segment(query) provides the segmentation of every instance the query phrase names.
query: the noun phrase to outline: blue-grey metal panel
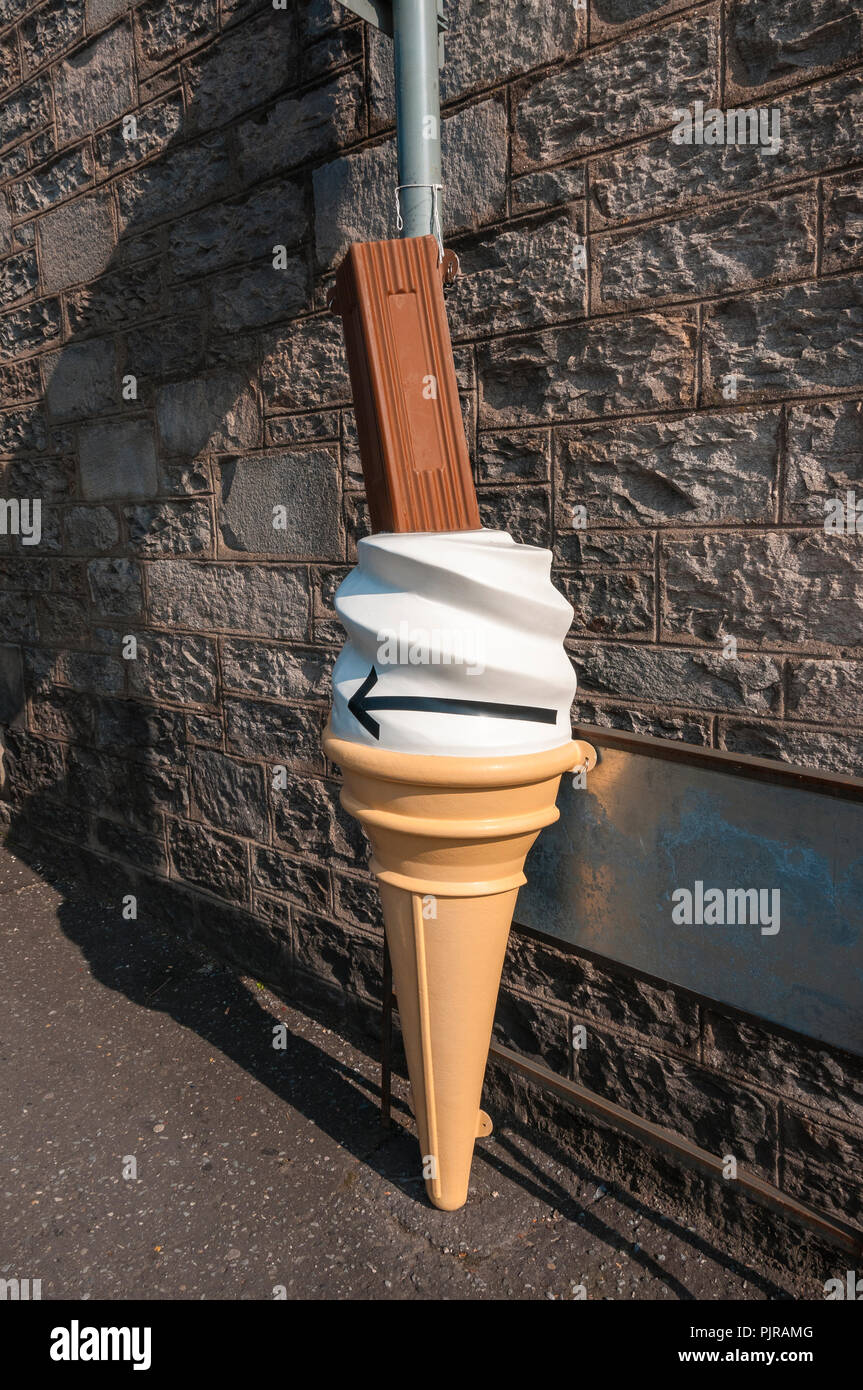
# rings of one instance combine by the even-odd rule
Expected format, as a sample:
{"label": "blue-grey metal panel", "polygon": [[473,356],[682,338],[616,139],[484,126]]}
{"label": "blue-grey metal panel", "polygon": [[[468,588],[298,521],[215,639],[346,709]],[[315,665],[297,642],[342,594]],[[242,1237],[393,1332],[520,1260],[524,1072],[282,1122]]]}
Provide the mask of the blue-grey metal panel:
{"label": "blue-grey metal panel", "polygon": [[[777,785],[715,766],[667,759],[653,751],[600,747],[598,765],[581,791],[565,776],[559,798],[560,822],[543,832],[527,863],[528,887],[522,888],[515,917],[526,926],[812,1037],[863,1054],[863,801],[843,798],[817,785]],[[726,910],[728,889],[779,890],[779,930],[771,935],[769,922],[720,925],[675,923],[671,912],[683,910],[674,890],[689,889],[695,898],[698,881],[704,890],[721,889]]]}

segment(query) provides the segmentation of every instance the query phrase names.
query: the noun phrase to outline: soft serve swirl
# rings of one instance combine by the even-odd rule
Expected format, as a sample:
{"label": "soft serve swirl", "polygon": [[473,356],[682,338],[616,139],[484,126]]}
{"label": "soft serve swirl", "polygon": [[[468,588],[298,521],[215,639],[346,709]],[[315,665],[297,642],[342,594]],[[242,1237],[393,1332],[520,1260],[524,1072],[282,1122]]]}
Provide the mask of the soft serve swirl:
{"label": "soft serve swirl", "polygon": [[[349,637],[333,672],[334,700],[331,731],[337,737],[398,752],[447,755],[520,754],[555,748],[571,739],[570,711],[577,679],[562,645],[572,620],[572,608],[550,583],[551,551],[517,543],[505,532],[485,530],[441,533],[379,534],[359,541],[358,564],[338,589],[334,605]],[[347,706],[368,679],[373,666],[378,677],[367,698],[449,700],[554,711],[554,722],[496,716],[493,711],[452,713],[423,709],[375,709],[370,712],[380,731],[376,739]]]}

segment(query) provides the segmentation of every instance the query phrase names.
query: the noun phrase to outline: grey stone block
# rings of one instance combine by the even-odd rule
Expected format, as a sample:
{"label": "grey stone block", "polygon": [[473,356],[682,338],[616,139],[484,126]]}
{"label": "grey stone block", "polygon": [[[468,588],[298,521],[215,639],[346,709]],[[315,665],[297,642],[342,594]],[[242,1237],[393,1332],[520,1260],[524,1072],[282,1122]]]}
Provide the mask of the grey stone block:
{"label": "grey stone block", "polygon": [[777,1101],[697,1064],[694,1060],[657,1054],[592,1027],[586,1048],[574,1051],[574,1076],[577,1081],[638,1115],[679,1132],[710,1152],[734,1155],[739,1162],[757,1170],[770,1181],[774,1179],[778,1141]]}
{"label": "grey stone block", "polygon": [[183,128],[184,110],[182,93],[173,93],[164,98],[153,102],[135,112],[135,134],[131,136],[123,120],[98,135],[94,141],[100,170],[107,174],[132,166],[165,149],[179,134]]}
{"label": "grey stone block", "polygon": [[656,213],[668,214],[687,202],[744,192],[749,193],[785,181],[859,161],[863,152],[863,90],[853,74],[844,74],[816,86],[772,99],[769,106],[778,108],[781,141],[776,154],[765,154],[759,146],[746,144],[692,145],[673,143],[668,132],[592,160],[590,178],[592,207],[601,219],[624,222]]}
{"label": "grey stone block", "polygon": [[709,104],[716,91],[718,32],[713,14],[703,13],[662,28],[649,30],[620,42],[616,47],[589,53],[571,67],[536,80],[518,90],[515,100],[513,150],[514,168],[520,172],[537,165],[555,163],[673,123],[675,110],[699,99]]}
{"label": "grey stone block", "polygon": [[783,1179],[788,1191],[848,1222],[858,1224],[863,1212],[863,1190],[858,1159],[863,1137],[859,1122],[852,1128],[831,1126],[786,1104],[783,1109]]}
{"label": "grey stone block", "polygon": [[8,199],[5,191],[0,191],[0,255],[6,255],[13,247],[12,218]]}
{"label": "grey stone block", "polygon": [[664,525],[772,521],[774,512],[774,493],[779,465],[780,419],[778,410],[714,415],[703,414],[672,420],[625,421],[556,430],[557,525],[564,534],[571,529],[575,506],[586,507],[588,530],[597,523]]}
{"label": "grey stone block", "polygon": [[127,421],[117,419],[106,423],[82,426],[79,435],[81,491],[87,500],[148,498],[156,492],[158,476],[152,426],[148,420]]}
{"label": "grey stone block", "polygon": [[713,720],[710,715],[688,712],[659,713],[628,704],[618,704],[605,700],[596,701],[589,697],[576,696],[573,716],[574,722],[646,735],[656,738],[675,740],[706,747],[712,744]]}
{"label": "grey stone block", "polygon": [[62,199],[78,193],[92,182],[94,169],[89,143],[84,143],[63,153],[35,171],[24,176],[9,187],[9,196],[16,218],[22,218],[46,209]]}
{"label": "grey stone block", "polygon": [[363,75],[357,70],[351,69],[322,86],[297,97],[289,97],[279,101],[262,115],[238,124],[235,132],[240,167],[246,184],[255,183],[314,158],[319,158],[362,137],[364,133]]}
{"label": "grey stone block", "polygon": [[344,554],[340,523],[340,479],[337,456],[328,450],[316,449],[237,458],[222,465],[218,521],[223,543],[227,548],[257,554],[282,553],[293,558],[307,556],[324,559],[338,559]]}
{"label": "grey stone block", "polygon": [[211,632],[232,632],[241,635],[303,639],[308,637],[309,595],[305,571],[286,567],[245,564],[205,564],[182,560],[165,560],[152,563],[148,568],[149,613],[153,621],[159,625]]}
{"label": "grey stone block", "polygon": [[44,694],[33,703],[31,711],[31,726],[34,732],[43,736],[86,745],[93,742],[93,702],[86,696],[74,691],[58,688],[52,692]]}
{"label": "grey stone block", "polygon": [[244,639],[223,639],[221,647],[222,681],[226,690],[278,700],[329,700],[331,696],[331,676],[335,653],[317,648],[279,645]]}
{"label": "grey stone block", "polygon": [[293,84],[297,76],[298,58],[293,9],[274,9],[271,4],[258,18],[221,36],[219,43],[189,61],[186,74],[191,96],[187,119],[191,130],[201,130],[240,115],[268,100]]}
{"label": "grey stone block", "polygon": [[10,360],[22,355],[43,349],[60,336],[62,329],[62,319],[59,299],[47,299],[27,304],[0,317],[0,360]]}
{"label": "grey stone block", "polygon": [[567,213],[539,222],[524,223],[492,232],[460,248],[461,271],[446,302],[454,338],[532,327],[584,316],[587,272],[587,256],[580,214]]}
{"label": "grey stone block", "polygon": [[65,510],[63,522],[65,545],[69,550],[87,552],[110,550],[119,542],[119,526],[115,514],[108,507],[94,506],[76,506]]}
{"label": "grey stone block", "polygon": [[118,18],[129,8],[131,0],[86,0],[85,11],[88,32],[92,32]]}
{"label": "grey stone block", "polygon": [[187,554],[203,556],[212,554],[214,547],[213,526],[209,502],[205,500],[160,502],[125,509],[129,540],[139,554],[146,557],[156,557],[167,554],[180,555]]}
{"label": "grey stone block", "polygon": [[95,735],[96,746],[104,752],[134,759],[136,770],[141,763],[180,767],[184,762],[184,716],[178,711],[158,708],[135,700],[106,699],[98,702]]}
{"label": "grey stone block", "polygon": [[50,79],[43,75],[28,85],[7,95],[0,106],[0,149],[26,136],[32,136],[53,119],[52,112]]}
{"label": "grey stone block", "polygon": [[477,455],[477,476],[480,483],[512,483],[547,482],[549,478],[551,437],[548,431],[518,431],[480,434]]}
{"label": "grey stone block", "polygon": [[728,1018],[717,1010],[704,1009],[704,1060],[716,1069],[759,1084],[791,1098],[797,1107],[858,1125],[863,1115],[863,1062],[849,1054],[813,1040],[780,1035],[752,1021]]}
{"label": "grey stone block", "polygon": [[167,826],[169,850],[174,871],[179,878],[219,897],[234,902],[247,902],[249,898],[247,848],[244,842],[188,822],[169,820]]}
{"label": "grey stone block", "polygon": [[863,536],[832,536],[818,533],[769,531],[714,535],[698,533],[665,541],[665,599],[662,618],[663,632],[672,638],[682,636],[713,642],[724,632],[757,646],[810,644],[861,647],[860,609],[863,601]]}
{"label": "grey stone block", "polygon": [[39,266],[36,262],[36,253],[31,250],[27,250],[0,262],[0,291],[1,301],[5,304],[14,304],[16,299],[23,299],[32,294],[39,282]]}
{"label": "grey stone block", "polygon": [[267,760],[271,767],[284,766],[296,772],[322,772],[324,761],[320,745],[324,721],[324,711],[319,708],[290,707],[246,699],[226,698],[224,702],[226,721],[226,744],[229,751],[242,757]]}
{"label": "grey stone block", "polygon": [[168,148],[156,162],[141,169],[134,169],[120,179],[116,186],[121,231],[139,232],[145,227],[187,210],[191,206],[224,193],[231,178],[231,164],[226,138],[220,133],[215,133],[194,144]]}
{"label": "grey stone block", "polygon": [[19,410],[0,412],[0,454],[16,454],[29,451],[44,451],[48,444],[48,433],[43,411],[40,406],[31,404]]}
{"label": "grey stone block", "polygon": [[148,71],[173,59],[194,43],[200,42],[218,30],[218,0],[154,0],[150,0],[137,9],[137,49],[142,70]]}
{"label": "grey stone block", "polygon": [[348,930],[343,923],[335,923],[297,907],[292,910],[295,929],[295,961],[298,968],[339,993],[339,997],[346,995],[371,1000],[380,1006],[381,950],[379,941],[366,933]]}
{"label": "grey stone block", "polygon": [[604,695],[619,699],[630,697],[662,707],[669,705],[695,705],[699,708],[732,711],[748,710],[769,714],[780,709],[782,672],[780,662],[768,657],[746,656],[733,660],[722,655],[721,651],[683,651],[678,649],[592,642],[575,646],[571,654],[578,677],[580,695]]}
{"label": "grey stone block", "polygon": [[819,723],[829,723],[846,726],[863,724],[863,665],[859,661],[823,660],[790,661],[786,710],[787,717]]}
{"label": "grey stone block", "polygon": [[853,330],[863,306],[863,276],[857,275],[763,292],[709,306],[705,312],[704,337],[705,397],[711,402],[721,402],[728,379],[733,377],[739,401],[863,385],[863,346]]}
{"label": "grey stone block", "polygon": [[225,372],[175,383],[162,388],[157,394],[156,411],[161,443],[166,453],[194,456],[204,452],[224,452],[252,447],[259,441],[260,428],[257,403],[247,375],[236,372]]}
{"label": "grey stone block", "polygon": [[124,682],[124,674],[121,663],[116,657],[92,652],[69,651],[57,654],[57,677],[76,690],[108,695],[122,693]]}
{"label": "grey stone block", "polygon": [[823,267],[828,270],[841,269],[859,262],[863,256],[863,175],[859,170],[849,175],[831,180],[826,180],[824,186],[824,236]]}
{"label": "grey stone block", "polygon": [[528,488],[482,488],[478,490],[478,497],[481,522],[486,527],[507,531],[518,543],[549,547],[551,531],[549,491],[543,487]]}
{"label": "grey stone block", "polygon": [[512,180],[513,212],[550,208],[584,197],[586,189],[585,165],[577,165],[572,167],[537,171]]}
{"label": "grey stone block", "polygon": [[118,404],[118,391],[114,342],[107,338],[69,344],[60,350],[46,355],[43,359],[46,403],[56,421],[86,419]]}
{"label": "grey stone block", "polygon": [[103,195],[96,194],[77,199],[45,213],[38,223],[43,287],[49,293],[96,277],[107,267],[115,244],[115,239],[110,203]]}
{"label": "grey stone block", "polygon": [[212,204],[176,222],[170,229],[168,245],[172,274],[179,278],[206,273],[241,261],[245,263],[272,254],[274,245],[292,246],[303,239],[307,231],[307,218],[303,185],[297,180],[282,179],[277,184],[258,189],[242,200]]}
{"label": "grey stone block", "polygon": [[130,691],[151,699],[168,701],[178,704],[215,704],[217,687],[217,655],[215,643],[205,638],[192,635],[173,636],[148,631],[137,634],[137,658],[126,662]]}
{"label": "grey stone block", "polygon": [[366,862],[369,846],[357,822],[345,812],[339,800],[337,784],[315,778],[289,774],[286,789],[270,788],[275,841],[297,852],[324,860],[335,858],[353,868]]}
{"label": "grey stone block", "polygon": [[863,773],[863,735],[848,729],[816,729],[790,724],[784,725],[740,720],[722,719],[718,722],[717,738],[719,747],[728,751],[772,759],[818,770],[860,777]]}
{"label": "grey stone block", "polygon": [[110,559],[95,559],[88,564],[88,575],[92,602],[99,614],[108,617],[120,617],[133,616],[140,612],[143,600],[140,570],[133,562],[122,558]]}
{"label": "grey stone block", "polygon": [[342,329],[338,320],[329,316],[298,321],[284,338],[277,340],[260,368],[266,406],[271,409],[300,410],[307,409],[318,410],[324,407],[351,402],[351,392]]}
{"label": "grey stone block", "polygon": [[20,641],[32,641],[36,634],[32,605],[28,597],[24,594],[12,593],[0,593],[0,630],[7,641],[13,643]]}
{"label": "grey stone block", "polygon": [[714,295],[762,280],[778,280],[814,271],[816,248],[816,207],[814,191],[742,204],[608,236],[591,239],[594,295],[597,307],[619,307],[651,300]]}
{"label": "grey stone block", "polygon": [[95,331],[104,333],[114,328],[153,318],[160,310],[162,290],[157,262],[152,260],[139,265],[112,270],[91,284],[86,284],[66,293],[67,312],[71,333],[83,336]]}
{"label": "grey stone block", "polygon": [[31,72],[51,61],[77,41],[84,33],[84,0],[65,0],[61,6],[45,6],[26,18],[19,29],[21,48],[25,71]]}
{"label": "grey stone block", "polygon": [[131,109],[135,103],[135,89],[131,34],[126,25],[119,25],[99,36],[84,48],[58,63],[53,70],[56,116],[59,142],[65,143],[110,122]]}
{"label": "grey stone block", "polygon": [[830,499],[845,498],[848,491],[863,495],[863,402],[855,400],[832,401],[795,404],[788,410],[788,433],[784,512],[787,519],[823,525],[826,516],[825,503]]}
{"label": "grey stone block", "polygon": [[736,89],[744,99],[753,89],[782,80],[805,80],[821,71],[858,60],[863,54],[863,19],[856,7],[832,0],[800,0],[790,7],[786,0],[734,0],[729,8],[727,22],[728,68]]}
{"label": "grey stone block", "polygon": [[274,893],[283,894],[310,910],[329,911],[331,898],[329,874],[326,868],[289,857],[277,850],[266,848],[255,848],[252,853],[252,880],[254,887]]}
{"label": "grey stone block", "polygon": [[582,632],[605,637],[652,637],[654,629],[655,587],[653,576],[644,573],[619,570],[609,574],[585,572],[560,577],[557,585],[574,608],[570,634]]}
{"label": "grey stone block", "polygon": [[287,319],[304,309],[311,309],[308,273],[305,258],[300,254],[288,257],[284,269],[276,269],[270,261],[263,265],[226,273],[210,282],[211,321],[216,330],[230,333]]}
{"label": "grey stone block", "polygon": [[504,341],[480,343],[477,353],[480,388],[479,427],[483,428],[529,424],[654,409],[675,409],[693,403],[695,322],[688,313],[670,313],[578,325]]}
{"label": "grey stone block", "polygon": [[269,820],[263,770],[260,766],[241,763],[216,751],[199,749],[194,753],[190,768],[193,813],[210,825],[249,838],[265,842],[269,840]]}

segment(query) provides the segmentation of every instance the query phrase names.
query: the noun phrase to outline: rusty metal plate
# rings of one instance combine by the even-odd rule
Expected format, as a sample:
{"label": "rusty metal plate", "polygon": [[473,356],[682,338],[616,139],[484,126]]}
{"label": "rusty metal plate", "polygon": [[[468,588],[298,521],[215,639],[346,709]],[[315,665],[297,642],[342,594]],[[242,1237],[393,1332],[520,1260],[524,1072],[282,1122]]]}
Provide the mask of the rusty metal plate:
{"label": "rusty metal plate", "polygon": [[583,790],[564,777],[559,800],[561,820],[543,833],[527,862],[528,887],[521,889],[515,919],[536,930],[785,1027],[857,1053],[863,1053],[863,782],[766,765],[740,772],[741,761],[712,755],[668,757],[669,745],[653,739],[629,739],[629,747],[603,746],[603,731],[584,728],[577,731],[599,745],[599,761]]}
{"label": "rusty metal plate", "polygon": [[464,430],[443,295],[436,239],[428,237],[353,244],[337,273],[333,306],[343,321],[360,450],[372,527],[375,532],[437,531],[475,529],[481,526]]}

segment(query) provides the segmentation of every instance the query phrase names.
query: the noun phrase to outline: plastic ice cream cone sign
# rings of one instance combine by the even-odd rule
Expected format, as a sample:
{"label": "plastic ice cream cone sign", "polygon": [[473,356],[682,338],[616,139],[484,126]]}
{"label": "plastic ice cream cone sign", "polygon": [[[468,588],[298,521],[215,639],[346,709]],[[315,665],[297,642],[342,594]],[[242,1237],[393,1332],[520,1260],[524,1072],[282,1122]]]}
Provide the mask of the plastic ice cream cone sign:
{"label": "plastic ice cream cone sign", "polygon": [[466,1201],[475,1139],[491,1129],[480,1100],[504,956],[526,855],[543,827],[557,820],[556,797],[562,772],[594,765],[594,750],[571,740],[570,711],[577,680],[563,644],[572,620],[572,608],[550,583],[551,551],[517,543],[506,533],[481,528],[462,424],[435,239],[428,237],[353,246],[338,273],[334,308],[342,314],[369,510],[375,535],[359,541],[357,566],[340,586],[335,605],[348,639],[333,672],[333,710],[323,749],[343,771],[342,803],[362,824],[373,847],[372,868],[378,878],[428,1196],[440,1209],[453,1210]]}

